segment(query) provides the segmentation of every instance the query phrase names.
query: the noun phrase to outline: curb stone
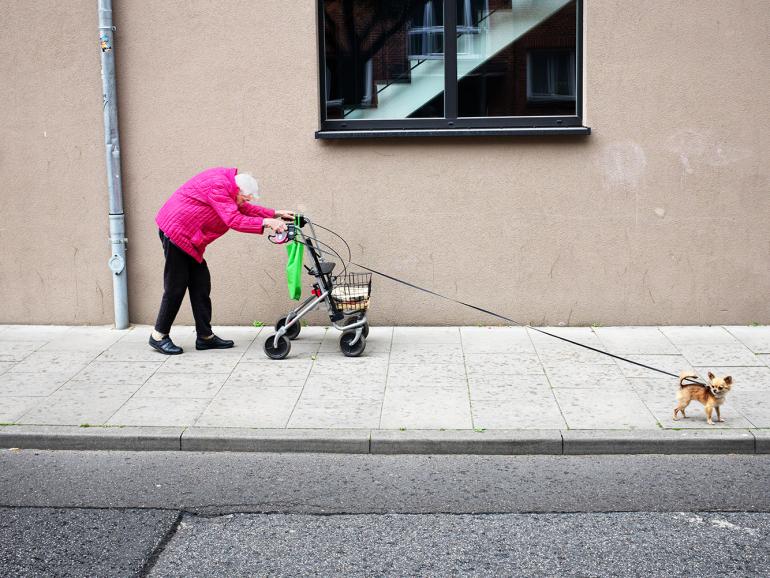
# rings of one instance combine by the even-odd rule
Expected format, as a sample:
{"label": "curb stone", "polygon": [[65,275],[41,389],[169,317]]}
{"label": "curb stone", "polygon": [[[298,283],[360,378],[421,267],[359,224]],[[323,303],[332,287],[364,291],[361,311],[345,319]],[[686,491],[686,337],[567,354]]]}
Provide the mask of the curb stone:
{"label": "curb stone", "polygon": [[755,453],[755,438],[749,430],[709,430],[690,429],[686,430],[569,430],[563,432],[564,455],[593,454],[706,454]]}
{"label": "curb stone", "polygon": [[489,430],[481,432],[462,430],[405,430],[372,430],[370,454],[480,454],[519,455],[527,454],[554,455],[562,454],[562,438],[560,430]]}
{"label": "curb stone", "polygon": [[0,427],[0,448],[44,449],[49,450],[80,450],[252,452],[379,454],[578,455],[595,454],[766,454],[770,453],[770,430],[709,430],[703,429],[669,430],[488,430],[481,432],[466,430],[410,430],[326,429],[271,429],[180,427],[102,427],[7,425]]}
{"label": "curb stone", "polygon": [[362,454],[369,453],[369,430],[275,429],[221,428],[190,427],[182,435],[180,448],[184,451],[226,451],[249,452],[307,452]]}
{"label": "curb stone", "polygon": [[116,450],[139,451],[180,451],[180,440],[184,427],[113,427],[45,426],[24,426],[0,426],[0,447],[4,448],[15,447],[27,449],[66,450]]}
{"label": "curb stone", "polygon": [[765,429],[761,430],[752,430],[755,440],[755,453],[760,454],[766,454],[770,453],[770,429]]}

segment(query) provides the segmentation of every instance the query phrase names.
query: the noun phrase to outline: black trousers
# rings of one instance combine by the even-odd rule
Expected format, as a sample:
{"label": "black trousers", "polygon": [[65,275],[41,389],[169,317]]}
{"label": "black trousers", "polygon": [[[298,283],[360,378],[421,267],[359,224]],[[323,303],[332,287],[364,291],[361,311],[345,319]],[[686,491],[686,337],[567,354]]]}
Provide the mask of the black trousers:
{"label": "black trousers", "polygon": [[165,257],[164,278],[164,292],[154,330],[164,334],[168,334],[181,305],[186,292],[189,288],[190,299],[198,335],[204,338],[212,335],[211,321],[212,313],[212,306],[210,298],[211,285],[209,269],[205,260],[200,264],[192,257],[173,244],[165,234],[159,230],[159,234],[163,247]]}

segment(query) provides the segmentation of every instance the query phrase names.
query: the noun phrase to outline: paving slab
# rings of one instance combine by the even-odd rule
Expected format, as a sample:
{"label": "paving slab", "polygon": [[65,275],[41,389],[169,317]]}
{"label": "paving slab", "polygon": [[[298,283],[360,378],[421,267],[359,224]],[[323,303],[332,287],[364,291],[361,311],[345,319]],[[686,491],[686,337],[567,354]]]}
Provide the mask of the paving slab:
{"label": "paving slab", "polygon": [[480,376],[496,374],[519,375],[543,375],[544,370],[538,355],[534,353],[465,353],[465,363],[468,376]]}
{"label": "paving slab", "polygon": [[[22,361],[14,365],[10,370],[12,373],[50,373],[66,379],[69,379],[78,373],[99,355],[98,353],[70,352],[43,352],[38,350],[28,356]],[[2,364],[0,364],[0,371],[2,371]]]}
{"label": "paving slab", "polygon": [[562,413],[570,429],[643,429],[657,427],[656,419],[637,396],[628,394],[622,391],[609,391],[601,389],[555,389],[554,393]]}
{"label": "paving slab", "polygon": [[13,423],[20,419],[23,415],[39,404],[45,399],[40,397],[18,396],[5,396],[0,398],[0,423]]}
{"label": "paving slab", "polygon": [[59,375],[40,373],[20,373],[6,372],[0,376],[0,397],[9,396],[47,396],[53,393],[60,387],[67,382],[67,378]]}
{"label": "paving slab", "polygon": [[407,386],[415,388],[422,387],[439,387],[445,385],[467,384],[466,369],[463,364],[397,364],[390,366],[387,376],[389,386]]}
{"label": "paving slab", "polygon": [[[766,391],[757,391],[735,390],[729,396],[729,403],[735,407],[750,423],[752,428],[770,428],[770,398],[768,398]],[[727,417],[727,413],[723,411],[723,416]]]}
{"label": "paving slab", "polygon": [[[388,374],[388,354],[383,353],[381,354],[366,352],[363,357],[355,358],[346,358],[340,353],[335,353],[319,354],[316,360],[310,362],[307,369],[312,370],[312,373],[318,375],[323,374],[343,376],[353,376],[366,374],[369,377],[383,376]],[[282,362],[276,366],[281,367]]]}
{"label": "paving slab", "polygon": [[411,430],[403,431],[395,430],[373,430],[371,434],[371,454],[487,454],[510,455],[535,454],[544,455],[557,455],[562,453],[562,441],[561,432],[557,430],[549,430],[535,431],[531,430],[471,431],[436,430],[429,431]]}
{"label": "paving slab", "polygon": [[312,375],[306,380],[302,394],[303,401],[308,401],[326,399],[356,400],[360,399],[382,401],[386,386],[386,376],[365,377],[351,376],[338,376],[322,374],[320,375]]}
{"label": "paving slab", "polygon": [[543,333],[533,328],[528,328],[527,331],[537,351],[541,353],[576,352],[580,352],[586,355],[593,355],[590,350],[580,348],[564,339],[591,347],[596,349],[603,350],[604,346],[599,338],[590,327],[545,327],[541,329],[549,334]]}
{"label": "paving slab", "polygon": [[658,329],[675,345],[686,344],[727,344],[737,342],[737,339],[723,327],[719,326],[663,326]]}
{"label": "paving slab", "polygon": [[370,433],[367,429],[361,430],[269,429],[224,428],[194,427],[186,429],[181,438],[181,450],[186,451],[234,451],[257,452],[312,452],[335,453],[368,453]]}
{"label": "paving slab", "polygon": [[[544,364],[549,365],[589,364],[596,365],[615,365],[615,359],[598,352],[574,346],[562,347],[543,347],[538,344],[537,352],[540,359]],[[601,350],[601,345],[596,346]]]}
{"label": "paving slab", "polygon": [[[679,354],[673,355],[642,355],[628,354],[623,357],[639,363],[678,375],[683,371],[693,371],[694,369],[691,363],[683,356]],[[676,378],[664,375],[644,367],[623,361],[617,359],[616,363],[626,377],[631,378],[646,378],[656,376],[667,377],[671,382],[675,382]]]}
{"label": "paving slab", "polygon": [[0,447],[7,448],[13,447],[35,449],[76,450],[122,450],[139,451],[143,450],[164,451],[180,450],[180,438],[184,428],[150,427],[137,428],[58,426],[41,426],[19,425],[0,427]]}
{"label": "paving slab", "polygon": [[82,390],[78,391],[63,391],[59,390],[47,398],[36,398],[39,402],[16,421],[22,424],[53,425],[102,425],[130,398],[133,392],[117,389],[120,386],[114,386],[116,389],[106,388],[99,391]]}
{"label": "paving slab", "polygon": [[40,352],[81,352],[98,354],[107,349],[126,335],[128,331],[120,331],[107,327],[98,327],[94,326],[80,327],[75,326],[70,328],[59,336],[53,338],[40,348]]}
{"label": "paving slab", "polygon": [[567,425],[556,401],[551,393],[524,391],[518,394],[514,399],[504,400],[472,400],[471,407],[474,428],[497,429],[566,429]]}
{"label": "paving slab", "polygon": [[392,345],[423,343],[435,343],[458,344],[462,343],[459,327],[395,327],[393,330]]}
{"label": "paving slab", "polygon": [[665,354],[669,355],[678,353],[677,347],[656,327],[600,327],[593,330],[599,338],[606,350],[616,354]]}
{"label": "paving slab", "polygon": [[679,387],[676,379],[671,377],[661,375],[657,376],[652,372],[648,377],[632,378],[627,378],[629,389],[637,394],[642,400],[660,398],[668,401],[674,400]]}
{"label": "paving slab", "polygon": [[143,385],[163,364],[164,359],[151,362],[139,361],[124,362],[120,361],[95,361],[91,363],[73,377],[70,382],[78,382],[98,384],[120,384]]}
{"label": "paving slab", "polygon": [[463,350],[468,354],[481,353],[508,353],[512,354],[519,353],[528,353],[533,354],[535,350],[531,339],[525,328],[519,327],[461,327],[460,331]]}
{"label": "paving slab", "polygon": [[242,388],[228,389],[224,387],[203,411],[198,418],[194,425],[201,427],[237,427],[260,428],[285,428],[301,392],[301,387],[285,387],[259,386],[247,391]]}
{"label": "paving slab", "polygon": [[350,429],[365,428],[375,428],[379,426],[382,403],[382,399],[370,399],[360,398],[356,399],[346,398],[334,399],[329,397],[306,399],[303,394],[299,399],[288,422],[288,428]]}
{"label": "paving slab", "polygon": [[770,326],[725,326],[725,329],[749,349],[755,353],[770,353]]}
{"label": "paving slab", "polygon": [[648,453],[671,454],[693,454],[755,453],[755,439],[749,430],[698,430],[676,431],[667,430],[603,431],[591,431],[569,430],[562,432],[565,455],[586,454],[629,454]]}
{"label": "paving slab", "polygon": [[547,377],[552,387],[557,388],[598,389],[612,392],[622,389],[627,389],[628,382],[620,368],[615,365],[599,365],[584,363],[561,363],[557,364],[547,363],[545,367]]}
{"label": "paving slab", "polygon": [[473,375],[468,377],[468,383],[471,400],[489,400],[514,401],[520,393],[534,393],[545,398],[552,398],[550,385],[545,375]]}
{"label": "paving slab", "polygon": [[737,343],[713,344],[685,344],[678,346],[682,354],[693,366],[706,366],[710,365],[725,366],[760,366],[764,364],[762,360],[742,344]]}
{"label": "paving slab", "polygon": [[418,389],[399,389],[387,387],[382,406],[380,429],[472,429],[472,423],[469,394],[467,388],[456,387],[448,388],[426,387]]}
{"label": "paving slab", "polygon": [[206,399],[133,397],[120,407],[107,421],[107,425],[184,427],[193,425],[204,410],[209,404],[210,400]]}
{"label": "paving slab", "polygon": [[136,391],[134,398],[148,397],[153,398],[193,398],[212,399],[220,390],[230,375],[226,373],[218,374],[160,373],[156,373],[150,377],[144,385]]}
{"label": "paving slab", "polygon": [[233,353],[228,350],[215,352],[219,355],[214,356],[212,352],[199,352],[187,353],[180,355],[168,356],[168,359],[156,370],[162,374],[166,372],[175,373],[201,373],[218,374],[231,372],[239,361],[242,355],[242,352]]}
{"label": "paving slab", "polygon": [[[459,343],[439,344],[422,343],[408,344],[401,343],[394,346],[391,350],[389,360],[389,364],[451,364],[458,365],[464,363],[463,347]],[[367,348],[369,343],[367,339]]]}
{"label": "paving slab", "polygon": [[313,363],[290,364],[286,365],[282,364],[257,363],[241,361],[233,370],[226,379],[226,383],[229,388],[242,387],[247,388],[265,386],[301,387],[305,383]]}
{"label": "paving slab", "polygon": [[21,361],[29,355],[47,343],[42,341],[33,342],[13,341],[0,341],[0,362],[16,362]]}

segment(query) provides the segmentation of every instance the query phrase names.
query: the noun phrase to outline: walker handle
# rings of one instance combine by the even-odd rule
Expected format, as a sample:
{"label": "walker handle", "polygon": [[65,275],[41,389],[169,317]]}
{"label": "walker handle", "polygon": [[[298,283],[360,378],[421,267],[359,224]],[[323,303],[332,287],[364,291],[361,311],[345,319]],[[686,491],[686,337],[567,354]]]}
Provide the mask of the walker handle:
{"label": "walker handle", "polygon": [[286,231],[267,236],[269,241],[274,244],[284,244],[295,239],[296,235],[296,229],[294,224],[292,223],[286,225]]}

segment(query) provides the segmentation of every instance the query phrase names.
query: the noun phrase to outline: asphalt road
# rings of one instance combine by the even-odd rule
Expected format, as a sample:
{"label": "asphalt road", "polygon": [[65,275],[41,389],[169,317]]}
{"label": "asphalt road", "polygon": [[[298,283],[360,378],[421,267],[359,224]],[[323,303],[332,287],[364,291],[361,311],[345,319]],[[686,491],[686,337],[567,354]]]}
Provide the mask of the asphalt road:
{"label": "asphalt road", "polygon": [[139,575],[177,576],[230,575],[582,575],[693,575],[728,571],[733,576],[761,575],[770,564],[770,456],[362,456],[295,454],[228,454],[20,451],[0,450],[0,575],[118,576]]}
{"label": "asphalt road", "polygon": [[614,513],[604,514],[382,515],[331,516],[303,515],[231,515],[214,518],[187,517],[153,568],[152,576],[274,575],[279,576],[313,575],[328,576],[445,576],[449,575],[520,576],[706,576],[716,574],[735,576],[763,576],[770,567],[770,514],[714,514]]}
{"label": "asphalt road", "polygon": [[492,513],[651,511],[770,511],[770,455],[666,456],[405,456],[156,452],[86,452],[27,450],[0,450],[0,506],[23,506],[131,508],[164,508],[206,514],[239,512],[272,513]]}

